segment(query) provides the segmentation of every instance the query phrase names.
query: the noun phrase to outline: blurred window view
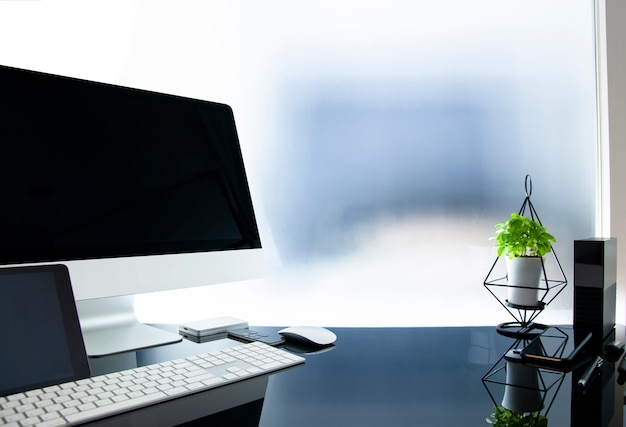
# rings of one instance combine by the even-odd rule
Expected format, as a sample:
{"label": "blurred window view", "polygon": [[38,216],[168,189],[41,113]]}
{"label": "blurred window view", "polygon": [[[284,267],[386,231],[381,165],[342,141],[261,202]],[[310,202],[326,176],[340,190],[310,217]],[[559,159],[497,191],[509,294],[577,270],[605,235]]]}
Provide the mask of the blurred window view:
{"label": "blurred window view", "polygon": [[[593,2],[588,0],[539,2],[447,1],[437,2],[356,2],[351,6],[314,5],[296,22],[275,22],[272,42],[276,56],[271,58],[275,80],[270,83],[276,97],[264,161],[261,191],[268,229],[280,267],[306,268],[320,287],[334,276],[340,279],[331,288],[369,289],[382,286],[389,294],[408,292],[417,300],[444,298],[456,291],[469,295],[476,294],[495,257],[490,239],[494,224],[520,208],[525,196],[524,179],[528,173],[533,181],[532,201],[544,225],[557,237],[556,251],[570,280],[572,273],[572,240],[594,235],[596,180],[596,122]],[[315,277],[316,265],[333,266],[330,273]],[[555,305],[571,306],[571,293],[555,301]]]}
{"label": "blurred window view", "polygon": [[[506,321],[508,316],[481,285],[495,258],[492,240],[494,225],[520,209],[525,197],[525,175],[532,176],[532,201],[544,225],[557,237],[555,249],[571,284],[573,240],[594,236],[597,161],[594,0],[472,0],[409,1],[385,0],[292,2],[283,0],[196,4],[190,10],[143,4],[134,20],[135,42],[124,82],[148,84],[171,74],[170,86],[150,88],[228,103],[233,106],[263,241],[270,265],[264,287],[249,289],[280,304],[280,312],[260,306],[259,324],[311,322],[331,324],[381,325],[381,318],[402,325]],[[571,308],[573,286],[569,286],[541,317]],[[150,67],[150,72],[139,73],[139,65]],[[183,40],[170,39],[182,33]],[[170,31],[162,31],[165,20]]]}

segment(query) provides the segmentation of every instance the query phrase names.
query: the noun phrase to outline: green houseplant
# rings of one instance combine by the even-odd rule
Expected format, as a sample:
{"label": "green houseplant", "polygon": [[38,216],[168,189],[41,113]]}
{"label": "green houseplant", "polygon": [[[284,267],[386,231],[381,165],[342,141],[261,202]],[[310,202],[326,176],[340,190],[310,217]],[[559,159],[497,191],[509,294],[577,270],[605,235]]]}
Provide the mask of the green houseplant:
{"label": "green houseplant", "polygon": [[555,237],[548,233],[546,229],[538,222],[532,219],[516,213],[511,213],[510,218],[506,221],[495,224],[496,232],[495,239],[499,257],[504,254],[510,258],[519,257],[541,257],[550,252],[552,248],[551,243],[556,241]]}
{"label": "green houseplant", "polygon": [[494,238],[498,256],[505,255],[508,274],[509,295],[508,302],[517,306],[528,307],[535,307],[538,303],[538,292],[543,264],[542,258],[552,250],[552,244],[557,239],[552,235],[537,221],[516,213],[511,213],[509,220],[496,224],[496,234]]}
{"label": "green houseplant", "polygon": [[514,412],[502,407],[495,406],[495,412],[491,414],[491,418],[486,419],[487,422],[495,427],[547,427],[547,417],[534,413]]}

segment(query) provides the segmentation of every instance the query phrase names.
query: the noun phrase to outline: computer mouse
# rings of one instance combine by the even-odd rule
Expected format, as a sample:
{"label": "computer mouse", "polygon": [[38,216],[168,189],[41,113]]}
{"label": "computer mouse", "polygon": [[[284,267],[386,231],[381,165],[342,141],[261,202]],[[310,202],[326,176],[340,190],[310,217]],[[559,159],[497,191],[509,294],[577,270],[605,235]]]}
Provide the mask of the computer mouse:
{"label": "computer mouse", "polygon": [[285,328],[277,332],[287,340],[291,340],[303,342],[314,345],[321,346],[329,346],[335,342],[337,338],[335,334],[326,328],[313,326],[295,326],[291,327]]}

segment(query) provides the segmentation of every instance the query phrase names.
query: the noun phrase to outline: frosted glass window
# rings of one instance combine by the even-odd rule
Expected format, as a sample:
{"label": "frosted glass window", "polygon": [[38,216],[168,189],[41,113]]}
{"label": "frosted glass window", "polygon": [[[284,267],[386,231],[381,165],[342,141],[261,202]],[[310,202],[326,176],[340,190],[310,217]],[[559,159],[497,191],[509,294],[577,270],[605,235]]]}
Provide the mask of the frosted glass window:
{"label": "frosted glass window", "polygon": [[595,216],[596,144],[593,2],[586,0],[535,2],[359,2],[350,7],[311,6],[302,16],[274,23],[274,44],[271,126],[264,155],[261,191],[268,227],[281,269],[299,272],[287,278],[292,285],[334,300],[327,315],[340,324],[342,315],[373,325],[390,316],[399,324],[474,323],[512,320],[481,285],[495,257],[492,246],[493,225],[522,206],[525,174],[533,176],[532,200],[543,222],[558,239],[555,249],[571,284],[542,315],[544,321],[563,309],[563,321],[571,320],[573,239],[593,237]]}
{"label": "frosted glass window", "polygon": [[[541,321],[571,320],[573,240],[594,235],[596,184],[596,125],[594,11],[593,0],[433,0],[199,1],[180,2],[155,0],[75,4],[71,2],[0,2],[0,35],[15,42],[3,46],[0,55],[4,64],[222,102],[233,106],[269,265],[267,276],[261,283],[209,287],[201,297],[190,293],[168,294],[161,306],[149,299],[137,306],[155,309],[141,320],[159,322],[187,320],[225,314],[249,319],[252,324],[401,325],[493,323],[512,320],[481,285],[496,255],[490,242],[494,224],[520,208],[524,198],[524,176],[533,176],[533,202],[543,222],[558,239],[555,247],[570,285],[540,317]],[[221,312],[208,312],[206,300],[218,300]]]}
{"label": "frosted glass window", "polygon": [[596,116],[593,2],[589,0],[511,1],[477,0],[393,1],[238,2],[223,9],[218,30],[208,40],[228,40],[219,52],[223,76],[216,85],[208,68],[204,88],[214,87],[235,110],[270,268],[263,284],[207,290],[213,298],[236,298],[224,313],[241,315],[258,324],[397,325],[490,324],[513,320],[482,285],[495,257],[492,240],[494,225],[522,206],[525,175],[532,175],[532,201],[542,221],[558,239],[555,248],[570,284],[537,320],[548,322],[571,322],[573,240],[594,236],[596,172]]}

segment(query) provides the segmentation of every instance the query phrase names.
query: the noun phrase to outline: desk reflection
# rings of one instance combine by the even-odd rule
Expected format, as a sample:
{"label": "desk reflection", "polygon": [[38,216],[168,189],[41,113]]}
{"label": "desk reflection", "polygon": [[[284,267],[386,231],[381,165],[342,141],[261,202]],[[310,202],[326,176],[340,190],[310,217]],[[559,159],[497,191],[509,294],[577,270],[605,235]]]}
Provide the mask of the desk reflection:
{"label": "desk reflection", "polygon": [[[377,426],[484,427],[490,425],[485,421],[494,411],[494,401],[501,404],[505,392],[491,400],[481,379],[513,346],[515,340],[498,335],[494,326],[482,327],[360,328],[331,328],[338,338],[333,350],[315,354],[305,354],[306,362],[303,366],[270,376],[262,398],[242,403],[233,409],[195,421],[188,425],[203,425],[261,427],[327,427],[353,425],[364,427]],[[614,393],[622,393],[608,367],[601,381],[596,380],[586,395],[578,395],[574,386],[579,372],[566,373],[561,384],[549,389],[556,391],[554,398],[543,399],[550,426],[580,426],[580,419],[586,421],[585,426],[621,426],[623,398],[612,402],[601,390],[611,388]],[[140,351],[136,354],[137,363],[141,365],[207,351],[205,345],[188,342]],[[607,425],[597,409],[598,401],[612,409],[613,414]],[[212,345],[234,345],[231,340],[221,340]],[[595,398],[599,389],[600,401]]]}

